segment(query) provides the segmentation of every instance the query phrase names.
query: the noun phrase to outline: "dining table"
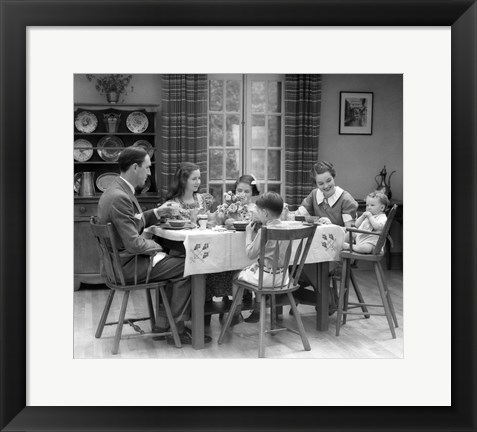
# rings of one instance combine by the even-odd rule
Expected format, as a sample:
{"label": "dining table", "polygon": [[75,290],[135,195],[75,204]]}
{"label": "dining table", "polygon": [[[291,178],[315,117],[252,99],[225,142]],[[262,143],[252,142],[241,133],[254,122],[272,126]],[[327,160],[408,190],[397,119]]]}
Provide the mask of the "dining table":
{"label": "dining table", "polygon": [[[191,276],[191,308],[192,346],[195,350],[204,348],[204,324],[205,274],[236,270],[240,270],[250,265],[254,262],[247,257],[245,243],[245,232],[227,229],[221,226],[204,229],[186,227],[181,230],[164,224],[147,227],[144,232],[168,241],[168,245],[177,245],[185,254],[184,276]],[[318,331],[327,331],[329,324],[328,308],[329,304],[329,262],[340,260],[339,256],[344,242],[344,231],[342,227],[328,224],[317,227],[305,264],[307,276],[314,282],[317,309],[316,327]],[[300,222],[283,222],[284,229],[292,227],[305,226]]]}

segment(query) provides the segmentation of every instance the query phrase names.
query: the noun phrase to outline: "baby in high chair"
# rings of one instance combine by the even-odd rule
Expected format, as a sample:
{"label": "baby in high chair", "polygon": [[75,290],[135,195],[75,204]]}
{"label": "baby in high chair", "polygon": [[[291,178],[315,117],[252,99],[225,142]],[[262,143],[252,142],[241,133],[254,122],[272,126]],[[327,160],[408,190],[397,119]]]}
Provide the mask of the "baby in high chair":
{"label": "baby in high chair", "polygon": [[[236,274],[236,279],[256,285],[259,283],[259,268],[258,259],[260,255],[260,242],[261,234],[259,229],[262,224],[267,227],[274,227],[282,225],[280,218],[284,204],[282,197],[277,192],[266,192],[257,199],[256,204],[257,208],[256,212],[255,221],[246,226],[246,253],[249,259],[258,261]],[[288,283],[288,269],[283,269],[284,275],[281,273],[274,278],[272,273],[264,272],[263,279],[263,286],[281,285],[282,277],[285,277],[285,284]],[[266,269],[273,267],[273,257],[275,245],[275,241],[270,241],[266,243],[265,251],[264,264]],[[258,322],[260,307],[259,299],[257,298],[255,303],[253,313],[244,321],[249,322]],[[287,245],[284,241],[280,246],[279,258],[279,263],[284,261]],[[240,313],[240,307],[237,307],[231,326],[241,321],[237,318]],[[234,284],[234,295],[236,291],[236,287]]]}
{"label": "baby in high chair", "polygon": [[[368,231],[381,232],[388,218],[384,212],[389,204],[389,201],[386,195],[380,192],[371,192],[366,198],[366,211],[358,218],[356,220],[355,224],[358,229]],[[360,233],[353,233],[354,243],[352,248],[354,252],[363,253],[372,253],[380,236]],[[349,243],[345,242],[343,245],[343,250],[349,250]]]}

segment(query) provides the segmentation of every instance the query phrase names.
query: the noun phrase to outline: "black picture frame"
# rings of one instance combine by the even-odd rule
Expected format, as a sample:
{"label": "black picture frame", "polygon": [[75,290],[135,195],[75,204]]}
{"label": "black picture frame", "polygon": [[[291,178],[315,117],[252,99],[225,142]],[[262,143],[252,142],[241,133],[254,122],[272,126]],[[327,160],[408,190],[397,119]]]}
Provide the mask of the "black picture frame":
{"label": "black picture frame", "polygon": [[[1,227],[0,300],[0,427],[5,431],[95,431],[110,430],[133,431],[283,430],[304,431],[346,430],[413,431],[476,431],[476,289],[475,285],[476,239],[476,111],[477,7],[474,0],[418,0],[410,2],[395,0],[273,1],[257,0],[253,2],[186,0],[178,2],[151,0],[95,1],[65,0],[57,2],[43,0],[27,1],[0,0],[1,30],[0,188]],[[452,265],[452,390],[452,405],[448,407],[136,407],[26,407],[26,213],[26,48],[26,26],[135,26],[448,26],[452,27],[452,158],[451,163],[453,190],[450,204],[452,208],[452,263],[442,263],[436,254],[437,265]],[[292,396],[294,380],[307,379],[295,371],[282,378],[285,398]],[[432,320],[438,320],[441,312],[422,305],[423,319],[428,321],[428,331],[433,332]],[[221,382],[216,391],[232,391],[235,384],[225,385]],[[439,178],[434,184],[427,179],[427,187],[438,187]],[[448,198],[432,206],[449,205]],[[361,385],[373,385],[366,379],[361,379]],[[343,362],[343,374],[351,373]],[[55,331],[45,327],[45,334]],[[449,178],[451,173],[442,173]]]}
{"label": "black picture frame", "polygon": [[374,92],[369,92],[341,91],[340,96],[339,127],[339,135],[372,135],[374,100]]}

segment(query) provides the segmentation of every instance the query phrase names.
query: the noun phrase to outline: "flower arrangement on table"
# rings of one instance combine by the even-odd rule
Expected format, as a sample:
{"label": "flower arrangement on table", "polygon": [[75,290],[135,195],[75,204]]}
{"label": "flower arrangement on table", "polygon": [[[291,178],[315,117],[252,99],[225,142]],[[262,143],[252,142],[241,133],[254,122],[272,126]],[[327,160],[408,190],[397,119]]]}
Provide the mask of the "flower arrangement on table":
{"label": "flower arrangement on table", "polygon": [[250,220],[250,213],[247,204],[245,204],[246,199],[245,195],[241,194],[235,194],[230,191],[224,194],[224,200],[223,204],[218,205],[216,212],[217,217],[221,219],[227,219],[231,218],[237,220]]}

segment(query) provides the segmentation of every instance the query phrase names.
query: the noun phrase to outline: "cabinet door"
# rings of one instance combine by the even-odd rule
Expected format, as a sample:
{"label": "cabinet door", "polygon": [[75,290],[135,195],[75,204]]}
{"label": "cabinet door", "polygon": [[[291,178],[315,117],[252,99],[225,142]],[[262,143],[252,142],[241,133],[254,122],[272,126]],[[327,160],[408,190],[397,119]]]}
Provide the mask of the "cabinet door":
{"label": "cabinet door", "polygon": [[74,224],[74,270],[75,274],[100,274],[100,260],[96,245],[96,241],[91,231],[89,220],[89,218],[76,218]]}

